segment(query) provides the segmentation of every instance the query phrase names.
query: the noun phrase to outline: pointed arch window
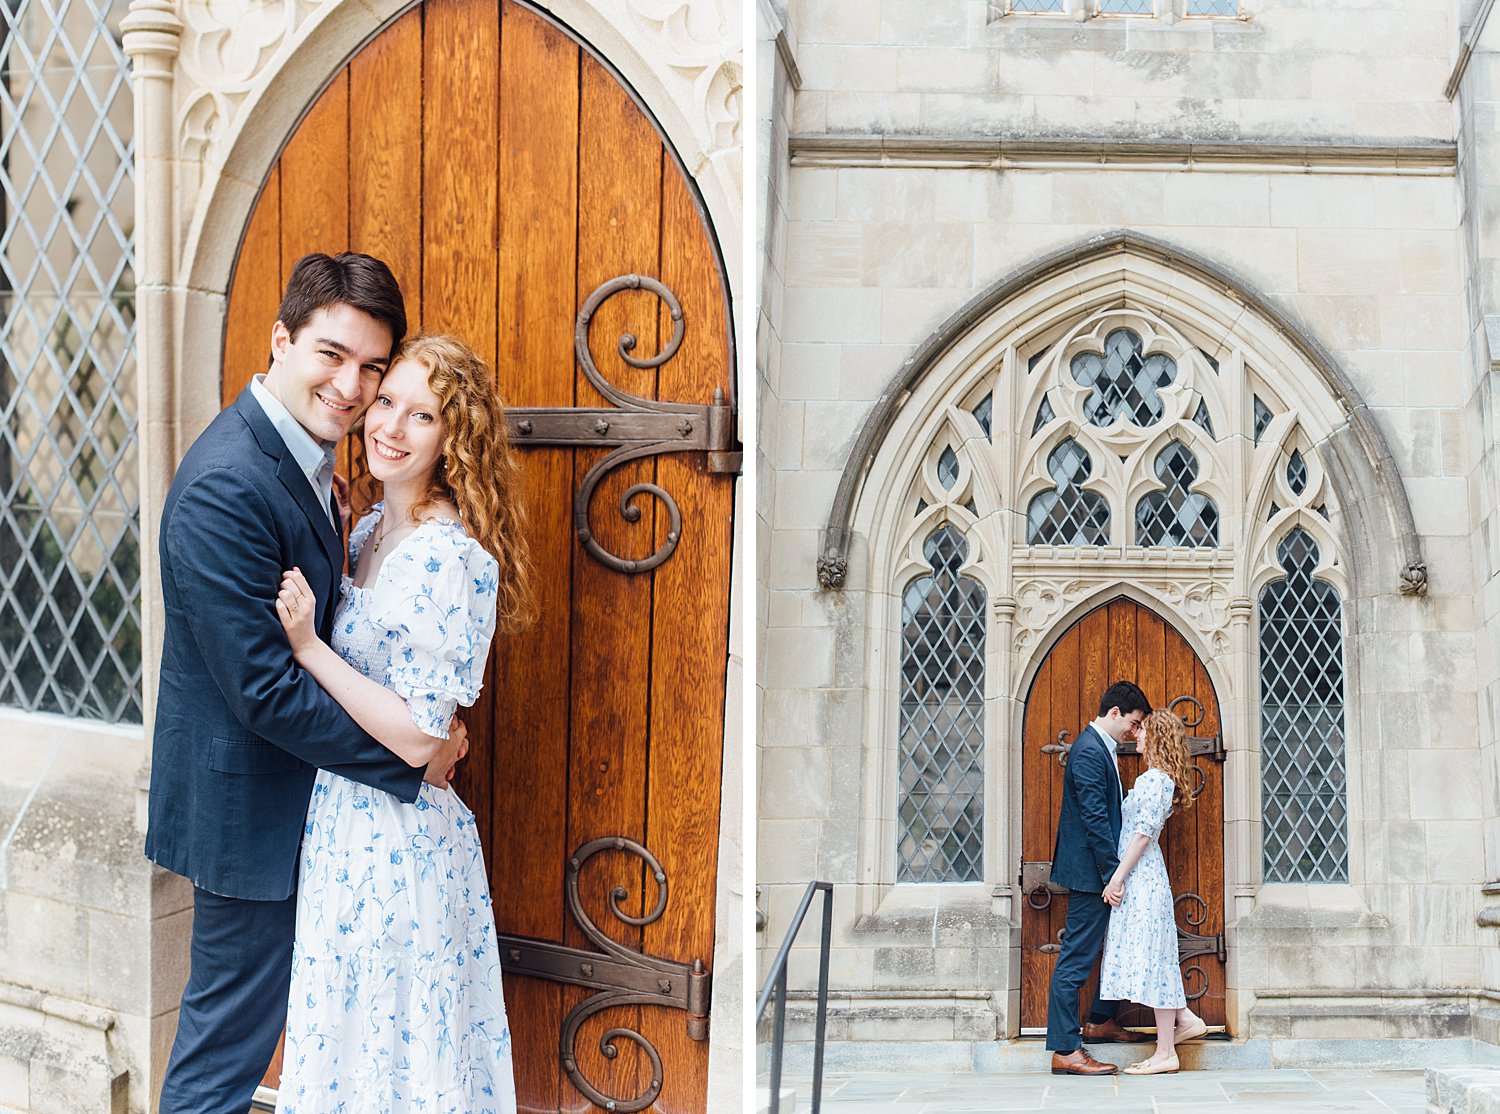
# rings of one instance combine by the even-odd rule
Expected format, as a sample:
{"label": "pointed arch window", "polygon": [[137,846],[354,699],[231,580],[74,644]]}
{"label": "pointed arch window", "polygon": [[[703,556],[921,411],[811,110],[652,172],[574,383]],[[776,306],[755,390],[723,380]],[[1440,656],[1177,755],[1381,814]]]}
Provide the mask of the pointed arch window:
{"label": "pointed arch window", "polygon": [[1264,832],[1263,859],[1265,881],[1331,883],[1348,881],[1348,848],[1345,761],[1345,690],[1340,595],[1334,586],[1313,576],[1321,555],[1316,541],[1299,526],[1288,533],[1278,546],[1278,560],[1286,576],[1266,586],[1260,594],[1261,761]]}
{"label": "pointed arch window", "polygon": [[1107,545],[1109,530],[1109,508],[1107,499],[1098,493],[1085,490],[1083,485],[1092,472],[1092,462],[1087,452],[1073,439],[1060,442],[1048,457],[1047,470],[1057,486],[1034,497],[1028,508],[1028,545],[1045,544],[1067,546]]}
{"label": "pointed arch window", "polygon": [[903,592],[899,711],[898,882],[975,882],[983,879],[983,782],[985,590],[976,580],[958,574],[968,554],[968,543],[953,525],[942,525],[925,539],[924,554],[933,571],[910,581]]}
{"label": "pointed arch window", "polygon": [[1155,475],[1165,486],[1164,490],[1148,493],[1138,501],[1136,510],[1137,544],[1144,546],[1211,547],[1218,545],[1219,511],[1211,497],[1190,490],[1198,475],[1199,467],[1197,459],[1185,445],[1174,439],[1157,455],[1154,467]]}

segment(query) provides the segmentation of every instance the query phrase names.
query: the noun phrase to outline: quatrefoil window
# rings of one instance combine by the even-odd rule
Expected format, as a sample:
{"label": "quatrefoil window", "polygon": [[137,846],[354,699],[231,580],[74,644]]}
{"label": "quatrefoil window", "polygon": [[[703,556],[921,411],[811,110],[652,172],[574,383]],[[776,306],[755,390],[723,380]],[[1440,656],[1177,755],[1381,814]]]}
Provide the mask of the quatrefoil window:
{"label": "quatrefoil window", "polygon": [[1082,546],[1107,544],[1109,528],[1109,506],[1105,497],[1082,487],[1092,472],[1092,462],[1087,452],[1073,439],[1060,442],[1048,457],[1047,470],[1057,486],[1055,490],[1043,492],[1033,498],[1028,508],[1028,544]]}
{"label": "quatrefoil window", "polygon": [[1156,478],[1166,485],[1163,490],[1149,493],[1141,498],[1136,509],[1137,545],[1148,546],[1212,547],[1218,544],[1219,513],[1213,499],[1190,490],[1198,475],[1198,462],[1192,452],[1180,442],[1172,441],[1157,455],[1154,467]]}
{"label": "quatrefoil window", "polygon": [[1122,414],[1138,426],[1148,426],[1161,419],[1164,408],[1158,392],[1176,379],[1176,362],[1165,354],[1144,355],[1140,335],[1128,328],[1116,328],[1107,335],[1102,352],[1082,352],[1071,360],[1070,371],[1080,386],[1091,387],[1091,392],[1084,405],[1085,418],[1093,425],[1106,428]]}

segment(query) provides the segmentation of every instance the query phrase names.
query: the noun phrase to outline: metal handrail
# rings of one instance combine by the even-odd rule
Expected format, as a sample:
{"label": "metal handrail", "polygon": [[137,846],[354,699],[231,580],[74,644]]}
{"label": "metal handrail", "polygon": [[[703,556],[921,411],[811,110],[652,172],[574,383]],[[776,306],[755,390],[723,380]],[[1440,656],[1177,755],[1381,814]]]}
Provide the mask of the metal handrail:
{"label": "metal handrail", "polygon": [[771,1059],[770,1114],[779,1114],[780,1090],[785,1034],[785,1020],[787,996],[787,968],[791,948],[802,926],[815,894],[820,891],[824,894],[815,1036],[814,1066],[812,1090],[812,1114],[819,1114],[820,1109],[826,1032],[832,917],[832,883],[814,881],[809,883],[761,990],[756,1007],[756,1024],[761,1021],[774,989],[777,999],[773,1025]]}

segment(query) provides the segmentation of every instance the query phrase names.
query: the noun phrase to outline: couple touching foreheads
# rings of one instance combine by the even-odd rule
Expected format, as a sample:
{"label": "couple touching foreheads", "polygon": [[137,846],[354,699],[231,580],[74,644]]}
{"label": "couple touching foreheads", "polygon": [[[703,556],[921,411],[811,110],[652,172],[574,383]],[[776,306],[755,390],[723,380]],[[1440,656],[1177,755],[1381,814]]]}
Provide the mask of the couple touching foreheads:
{"label": "couple touching foreheads", "polygon": [[[1154,1010],[1157,1046],[1150,1057],[1125,1068],[1126,1074],[1146,1075],[1178,1072],[1177,1043],[1204,1035],[1208,1026],[1188,1008],[1180,972],[1172,892],[1158,838],[1169,815],[1194,803],[1188,784],[1189,757],[1182,720],[1168,710],[1153,710],[1141,689],[1129,680],[1113,683],[1100,698],[1098,717],[1079,735],[1068,751],[1050,880],[1069,891],[1065,929],[1049,992],[1047,1043],[1053,1074],[1113,1075],[1117,1067],[1093,1059],[1081,1041],[1149,1042],[1150,1037],[1121,1027],[1115,1019],[1121,1000],[1137,1002]],[[1125,796],[1118,768],[1117,745],[1138,740],[1146,767]],[[1086,1025],[1080,1026],[1079,996],[1103,949],[1099,988]]]}
{"label": "couple touching foreheads", "polygon": [[[494,373],[461,341],[440,335],[409,338],[400,287],[384,262],[350,253],[306,256],[294,266],[270,335],[270,365],[207,427],[181,462],[165,502],[159,534],[165,625],[153,750],[146,854],[195,887],[191,964],[159,1106],[163,1114],[244,1114],[286,1023],[286,1047],[277,1108],[282,1112],[514,1114],[515,1096],[494,919],[474,816],[447,784],[468,742],[454,711],[478,696],[492,637],[528,611],[531,581],[514,454],[507,443]],[[352,492],[334,472],[335,452],[360,419],[368,476],[384,493],[347,538]]]}

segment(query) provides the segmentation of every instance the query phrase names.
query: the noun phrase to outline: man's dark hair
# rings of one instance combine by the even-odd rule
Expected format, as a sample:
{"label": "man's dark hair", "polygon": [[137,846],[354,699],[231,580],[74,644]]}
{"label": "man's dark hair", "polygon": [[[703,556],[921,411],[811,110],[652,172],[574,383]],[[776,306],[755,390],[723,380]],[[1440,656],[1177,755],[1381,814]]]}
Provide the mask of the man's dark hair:
{"label": "man's dark hair", "polygon": [[320,253],[305,254],[293,267],[277,317],[294,339],[313,314],[332,305],[346,304],[365,313],[388,326],[393,334],[392,353],[403,339],[408,329],[403,296],[397,281],[387,265],[378,259],[360,253],[346,252],[333,257]]}
{"label": "man's dark hair", "polygon": [[1148,715],[1152,710],[1149,702],[1142,690],[1132,681],[1120,680],[1110,685],[1101,698],[1098,713],[1100,718],[1106,717],[1111,708],[1118,708],[1122,715],[1128,715],[1136,710]]}

